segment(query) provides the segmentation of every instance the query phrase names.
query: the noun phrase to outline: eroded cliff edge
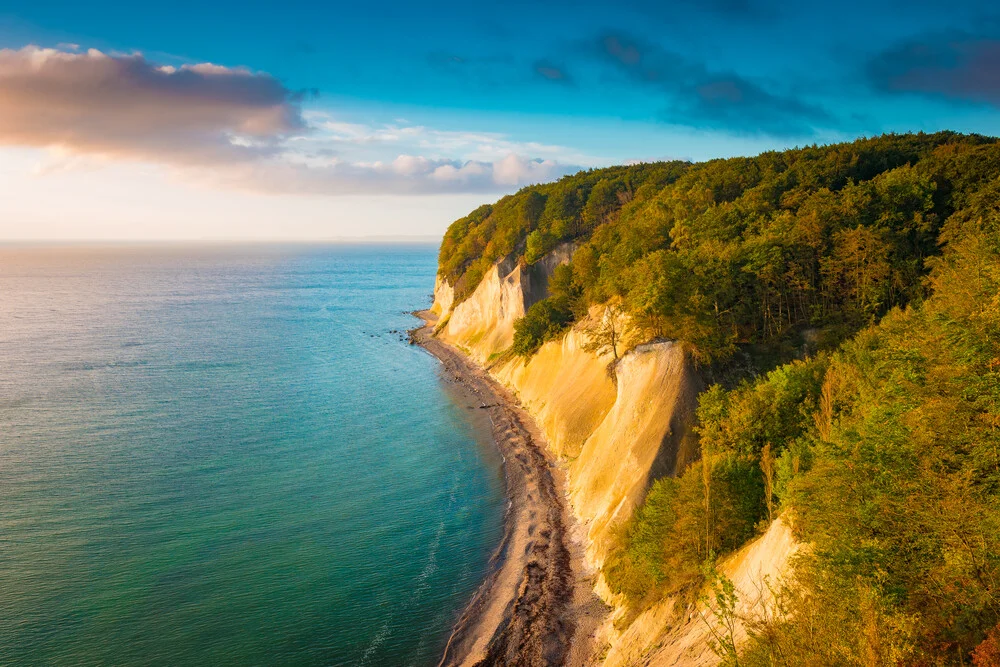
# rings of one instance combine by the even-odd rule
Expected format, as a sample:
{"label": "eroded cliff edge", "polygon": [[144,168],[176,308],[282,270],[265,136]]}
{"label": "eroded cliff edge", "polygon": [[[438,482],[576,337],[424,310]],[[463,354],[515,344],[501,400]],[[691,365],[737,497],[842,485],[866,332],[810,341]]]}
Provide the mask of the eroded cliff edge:
{"label": "eroded cliff edge", "polygon": [[[678,474],[698,457],[697,439],[693,432],[698,395],[704,383],[682,346],[672,341],[652,341],[635,346],[616,361],[611,351],[599,355],[588,347],[588,321],[580,322],[560,338],[546,343],[528,360],[505,353],[513,342],[514,324],[532,304],[546,297],[547,281],[556,267],[570,259],[572,244],[563,244],[530,267],[507,257],[493,264],[472,294],[456,305],[452,286],[438,277],[432,311],[439,317],[435,333],[439,339],[461,350],[516,396],[542,430],[546,447],[566,468],[568,501],[580,527],[580,539],[595,590],[613,609],[594,641],[594,650],[584,661],[593,664],[715,664],[718,660],[711,650],[703,609],[676,609],[673,600],[665,600],[626,623],[622,602],[603,583],[600,571],[614,538],[614,528],[631,516],[656,478]],[[786,526],[777,521],[766,534],[723,563],[722,569],[739,587],[744,606],[750,605],[765,575],[776,578],[784,569],[795,545]],[[590,323],[602,313],[593,312]]]}
{"label": "eroded cliff edge", "polygon": [[587,528],[589,563],[599,569],[608,546],[609,530],[615,523],[628,518],[645,493],[651,479],[674,472],[698,456],[691,429],[701,380],[680,346],[671,341],[648,342],[629,351],[609,370],[614,355],[585,351],[586,333],[578,326],[558,340],[548,342],[527,361],[519,357],[497,359],[512,343],[515,323],[535,301],[544,298],[547,279],[555,267],[569,259],[568,243],[528,268],[505,259],[495,264],[472,294],[456,306],[448,283],[438,280],[433,310],[440,314],[437,336],[468,354],[476,362],[487,367],[491,375],[513,391],[542,428],[551,452],[568,463],[570,501],[577,516]]}

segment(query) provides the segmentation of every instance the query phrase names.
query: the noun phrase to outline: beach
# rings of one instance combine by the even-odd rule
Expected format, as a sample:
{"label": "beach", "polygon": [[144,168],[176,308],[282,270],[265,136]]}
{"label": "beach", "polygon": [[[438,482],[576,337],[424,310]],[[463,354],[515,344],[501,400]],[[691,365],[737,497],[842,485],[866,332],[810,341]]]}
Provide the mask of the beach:
{"label": "beach", "polygon": [[488,411],[495,443],[503,457],[508,504],[502,541],[493,557],[488,577],[459,617],[439,665],[571,665],[584,664],[593,649],[592,637],[606,610],[593,592],[592,576],[584,565],[582,545],[573,539],[575,522],[566,502],[564,471],[547,455],[540,431],[513,395],[458,350],[432,336],[435,314],[424,311],[415,313],[426,325],[411,332],[411,339],[442,362],[445,378],[456,385],[478,408]]}

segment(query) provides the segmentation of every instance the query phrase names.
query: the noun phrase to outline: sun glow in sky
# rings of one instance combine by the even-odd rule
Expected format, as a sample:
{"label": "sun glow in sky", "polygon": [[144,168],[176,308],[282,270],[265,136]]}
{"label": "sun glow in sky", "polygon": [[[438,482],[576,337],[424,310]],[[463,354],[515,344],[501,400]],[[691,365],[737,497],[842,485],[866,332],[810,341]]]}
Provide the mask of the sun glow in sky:
{"label": "sun glow in sky", "polygon": [[169,11],[127,3],[7,2],[0,15],[0,239],[199,239],[296,240],[365,237],[439,236],[450,221],[517,188],[587,168],[631,161],[676,158],[702,160],[895,131],[1000,132],[1000,12],[992,3],[919,0],[844,1],[834,10],[766,0],[559,2],[329,3],[318,9],[313,2],[172,3]]}

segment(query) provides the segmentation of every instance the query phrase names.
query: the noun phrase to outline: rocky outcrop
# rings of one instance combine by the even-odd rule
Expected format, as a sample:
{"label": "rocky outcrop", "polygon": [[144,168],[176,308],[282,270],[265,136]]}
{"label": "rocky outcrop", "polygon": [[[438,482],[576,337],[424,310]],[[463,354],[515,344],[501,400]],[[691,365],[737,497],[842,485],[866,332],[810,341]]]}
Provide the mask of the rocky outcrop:
{"label": "rocky outcrop", "polygon": [[438,276],[435,281],[434,296],[434,301],[431,310],[437,316],[439,322],[443,321],[450,313],[454,300],[454,291],[448,281]]}

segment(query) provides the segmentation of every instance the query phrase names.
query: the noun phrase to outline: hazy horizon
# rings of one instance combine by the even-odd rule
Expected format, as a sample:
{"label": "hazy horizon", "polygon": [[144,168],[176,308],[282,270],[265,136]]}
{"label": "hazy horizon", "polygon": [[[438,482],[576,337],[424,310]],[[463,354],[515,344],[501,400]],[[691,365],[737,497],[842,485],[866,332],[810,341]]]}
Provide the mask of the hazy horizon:
{"label": "hazy horizon", "polygon": [[121,238],[96,239],[92,238],[68,238],[48,239],[42,238],[0,239],[0,248],[33,247],[125,247],[168,246],[187,247],[225,245],[247,246],[262,245],[285,246],[361,245],[440,245],[440,237],[431,235],[419,236],[364,236],[328,238],[302,239],[261,238],[263,239],[231,238],[143,238],[139,239]]}

